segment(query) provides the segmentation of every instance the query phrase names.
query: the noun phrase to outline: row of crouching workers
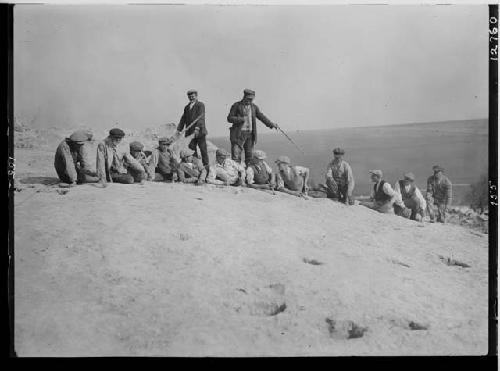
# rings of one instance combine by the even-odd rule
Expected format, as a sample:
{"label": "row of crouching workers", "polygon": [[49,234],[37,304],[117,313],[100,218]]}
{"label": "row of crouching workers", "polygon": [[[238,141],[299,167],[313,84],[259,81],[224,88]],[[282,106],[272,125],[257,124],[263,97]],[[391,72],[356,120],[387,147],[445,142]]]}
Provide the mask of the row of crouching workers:
{"label": "row of crouching workers", "polygon": [[[230,153],[221,148],[217,149],[215,165],[204,165],[196,152],[189,148],[182,149],[177,157],[172,147],[175,139],[171,137],[159,138],[158,147],[150,151],[144,151],[144,145],[137,141],[129,143],[129,152],[121,153],[116,149],[126,134],[120,129],[115,127],[104,140],[97,145],[96,170],[91,169],[89,158],[89,146],[85,144],[92,141],[92,132],[80,130],[75,132],[61,142],[56,151],[54,165],[61,182],[71,185],[86,183],[107,183],[142,184],[146,181],[158,181],[237,186],[242,186],[274,192],[278,191],[301,197],[332,198],[348,205],[354,205],[353,191],[355,184],[351,166],[343,158],[345,151],[340,148],[335,148],[326,172],[326,182],[311,190],[309,186],[310,170],[306,167],[292,164],[288,156],[281,156],[275,161],[277,172],[272,169],[266,161],[266,153],[260,150],[253,150],[251,158],[244,162],[238,162],[232,159]],[[415,184],[415,176],[409,172],[392,187],[390,183],[384,180],[382,170],[370,170],[370,176],[373,186],[369,201],[361,201],[360,204],[383,213],[393,213],[412,220],[420,221],[428,214],[432,223],[437,213],[437,222],[445,222],[446,212],[452,202],[452,185],[441,166],[437,165],[433,167],[434,174],[427,179],[426,198]]]}

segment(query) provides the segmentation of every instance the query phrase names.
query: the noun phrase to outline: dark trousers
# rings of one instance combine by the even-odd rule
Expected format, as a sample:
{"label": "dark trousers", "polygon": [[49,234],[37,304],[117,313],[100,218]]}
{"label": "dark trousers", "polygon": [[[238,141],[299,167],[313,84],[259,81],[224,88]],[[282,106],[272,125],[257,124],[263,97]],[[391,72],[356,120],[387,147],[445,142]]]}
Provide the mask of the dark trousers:
{"label": "dark trousers", "polygon": [[131,175],[127,173],[127,174],[116,173],[112,173],[111,176],[112,179],[114,183],[131,184],[135,183],[134,182],[134,177]]}
{"label": "dark trousers", "polygon": [[188,146],[191,150],[195,151],[195,155],[199,158],[197,147],[200,149],[202,162],[204,166],[208,166],[209,164],[208,149],[207,151],[206,136],[205,135],[192,139]]}
{"label": "dark trousers", "polygon": [[155,172],[160,174],[163,178],[164,181],[173,181],[174,171],[172,168],[159,165],[155,170]]}
{"label": "dark trousers", "polygon": [[345,202],[347,201],[348,193],[347,195],[348,189],[348,185],[346,184],[343,185],[336,182],[334,179],[328,178],[326,182],[327,188],[327,197],[330,198],[336,198],[341,202]]}
{"label": "dark trousers", "polygon": [[430,202],[428,202],[427,210],[429,214],[431,221],[434,221],[435,217],[435,211],[434,209],[436,206],[437,210],[437,222],[445,223],[446,219],[447,205],[443,203],[436,203],[434,204]]}
{"label": "dark trousers", "polygon": [[201,175],[200,174],[199,170],[190,168],[190,167],[183,163],[181,163],[178,170],[178,173],[182,173],[182,176],[186,178],[193,177],[193,178],[197,178]]}
{"label": "dark trousers", "polygon": [[425,212],[420,206],[415,198],[408,198],[403,200],[404,203],[406,207],[407,208],[411,210],[410,220],[417,220],[418,218],[419,222],[424,216]]}
{"label": "dark trousers", "polygon": [[[95,173],[86,173],[79,171],[77,171],[77,184],[90,183],[96,183],[100,180],[99,179]],[[71,179],[64,173],[58,173],[59,179],[63,182],[68,184],[72,183]]]}
{"label": "dark trousers", "polygon": [[245,154],[245,163],[248,167],[249,162],[252,158],[252,154],[254,145],[251,131],[242,131],[240,137],[240,141],[236,142],[237,141],[231,141],[231,155],[233,160],[241,164],[241,156],[243,149]]}
{"label": "dark trousers", "polygon": [[95,183],[99,181],[99,179],[95,173],[90,173],[78,172],[77,178],[77,182],[78,184],[89,183]]}
{"label": "dark trousers", "polygon": [[147,175],[145,171],[143,170],[137,170],[129,168],[127,173],[133,177],[135,182],[139,182],[146,179],[147,177]]}

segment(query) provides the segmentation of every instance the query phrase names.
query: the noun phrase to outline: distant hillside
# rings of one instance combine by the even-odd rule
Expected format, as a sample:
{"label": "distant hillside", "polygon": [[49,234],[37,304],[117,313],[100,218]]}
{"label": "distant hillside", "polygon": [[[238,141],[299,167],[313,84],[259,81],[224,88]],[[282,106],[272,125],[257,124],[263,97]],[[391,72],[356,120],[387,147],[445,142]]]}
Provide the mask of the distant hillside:
{"label": "distant hillside", "polygon": [[[345,159],[352,165],[356,183],[355,195],[365,195],[369,193],[370,187],[368,169],[382,169],[387,180],[394,184],[405,172],[411,171],[417,176],[417,186],[425,189],[427,176],[432,175],[432,166],[437,163],[445,167],[447,176],[456,184],[454,203],[461,203],[469,187],[457,185],[474,183],[482,173],[488,172],[488,119],[423,123],[372,127],[343,128],[327,130],[316,130],[292,131],[288,133],[292,138],[305,152],[305,157],[282,135],[276,132],[271,132],[261,124],[259,134],[257,148],[264,150],[268,154],[270,165],[278,155],[287,154],[294,163],[307,166],[311,169],[313,183],[323,183],[326,168],[332,156],[332,148],[343,147],[346,151]],[[229,138],[210,138],[215,145],[230,149]]]}

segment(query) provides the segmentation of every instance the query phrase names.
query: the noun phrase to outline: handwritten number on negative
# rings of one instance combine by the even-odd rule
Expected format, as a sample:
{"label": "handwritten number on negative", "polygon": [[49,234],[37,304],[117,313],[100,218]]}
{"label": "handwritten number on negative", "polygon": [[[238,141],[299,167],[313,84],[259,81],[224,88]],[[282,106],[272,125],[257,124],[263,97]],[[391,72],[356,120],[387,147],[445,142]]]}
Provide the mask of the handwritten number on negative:
{"label": "handwritten number on negative", "polygon": [[490,204],[493,206],[498,206],[498,201],[497,203],[498,197],[496,193],[497,191],[497,186],[493,184],[492,185],[490,180],[489,182],[490,198]]}

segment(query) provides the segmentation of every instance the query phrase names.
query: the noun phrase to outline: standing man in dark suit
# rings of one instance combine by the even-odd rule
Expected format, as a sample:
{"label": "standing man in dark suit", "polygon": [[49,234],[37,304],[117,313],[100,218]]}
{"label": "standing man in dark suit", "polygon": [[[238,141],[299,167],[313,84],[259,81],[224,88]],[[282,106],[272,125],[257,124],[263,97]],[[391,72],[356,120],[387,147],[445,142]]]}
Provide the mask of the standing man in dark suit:
{"label": "standing man in dark suit", "polygon": [[245,155],[245,164],[248,165],[252,157],[253,148],[257,141],[257,134],[256,117],[268,127],[272,129],[278,129],[278,125],[270,121],[260,110],[258,106],[253,103],[255,92],[249,89],[245,89],[243,99],[237,102],[232,105],[226,121],[233,124],[230,130],[231,154],[233,160],[237,162],[241,163],[241,154],[244,149]]}
{"label": "standing man in dark suit", "polygon": [[[209,160],[206,141],[206,136],[208,133],[205,126],[205,108],[204,103],[198,101],[198,94],[196,90],[188,90],[187,95],[190,103],[185,106],[184,111],[177,128],[178,134],[186,127],[185,137],[191,136],[194,132],[194,136],[188,146],[188,147],[195,152],[196,157],[201,157],[198,155],[197,146],[200,149],[202,162],[208,173]],[[189,125],[193,123],[198,117],[198,119],[195,124],[188,128]]]}

